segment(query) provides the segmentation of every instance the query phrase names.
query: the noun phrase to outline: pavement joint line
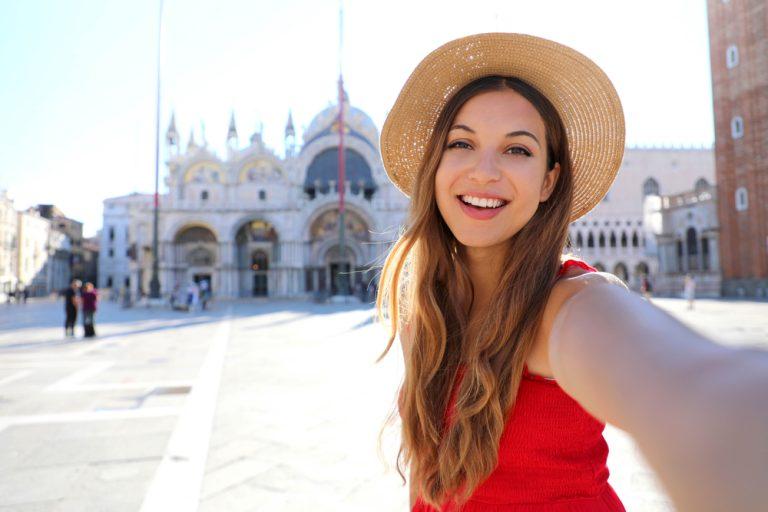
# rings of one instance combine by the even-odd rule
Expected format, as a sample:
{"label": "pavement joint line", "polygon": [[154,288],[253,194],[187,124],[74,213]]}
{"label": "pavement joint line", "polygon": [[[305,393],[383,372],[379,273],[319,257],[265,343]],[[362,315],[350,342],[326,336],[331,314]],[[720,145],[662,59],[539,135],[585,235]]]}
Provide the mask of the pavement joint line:
{"label": "pavement joint line", "polygon": [[151,407],[153,408],[98,411],[79,411],[47,414],[10,416],[0,416],[0,431],[4,428],[9,426],[63,423],[95,422],[100,421],[128,419],[137,419],[179,415],[182,409],[178,407]]}
{"label": "pavement joint line", "polygon": [[52,389],[48,387],[45,391],[49,393],[63,393],[80,392],[103,391],[119,391],[142,390],[150,391],[158,388],[173,387],[190,387],[194,385],[194,381],[155,381],[151,382],[110,383],[87,384],[81,385],[62,386]]}
{"label": "pavement joint line", "polygon": [[0,386],[19,380],[27,376],[33,372],[29,371],[21,371],[13,374],[0,380]]}
{"label": "pavement joint line", "polygon": [[200,368],[197,378],[187,399],[167,446],[163,457],[144,498],[140,512],[165,512],[169,510],[176,512],[194,512],[198,510],[218,397],[218,392],[227,351],[232,325],[232,305],[228,307],[217,328],[211,345]]}
{"label": "pavement joint line", "polygon": [[46,392],[67,391],[77,387],[81,383],[86,380],[93,377],[98,374],[103,372],[114,365],[114,361],[94,362],[87,367],[57,381],[49,386],[45,390]]}
{"label": "pavement joint line", "polygon": [[45,359],[25,361],[17,361],[0,363],[0,369],[14,369],[37,368],[56,368],[64,366],[82,366],[83,362],[81,361],[68,361],[53,359],[49,357]]}

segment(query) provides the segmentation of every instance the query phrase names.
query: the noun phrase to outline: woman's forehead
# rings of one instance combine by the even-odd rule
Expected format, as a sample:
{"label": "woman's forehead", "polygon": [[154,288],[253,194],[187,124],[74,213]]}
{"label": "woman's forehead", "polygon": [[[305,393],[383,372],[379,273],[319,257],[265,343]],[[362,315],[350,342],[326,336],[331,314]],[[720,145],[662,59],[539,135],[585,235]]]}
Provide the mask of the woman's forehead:
{"label": "woman's forehead", "polygon": [[466,126],[476,131],[484,131],[491,130],[505,133],[524,128],[543,136],[545,129],[544,121],[532,103],[515,91],[510,89],[504,90],[483,92],[467,100],[458,111],[450,127],[460,124]]}

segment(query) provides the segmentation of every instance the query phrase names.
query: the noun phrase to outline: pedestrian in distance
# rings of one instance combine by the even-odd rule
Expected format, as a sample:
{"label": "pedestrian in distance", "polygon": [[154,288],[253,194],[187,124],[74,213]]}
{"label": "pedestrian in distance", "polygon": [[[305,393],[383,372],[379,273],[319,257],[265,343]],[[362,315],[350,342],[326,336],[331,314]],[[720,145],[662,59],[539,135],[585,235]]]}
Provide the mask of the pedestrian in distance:
{"label": "pedestrian in distance", "polygon": [[210,285],[208,279],[201,279],[199,283],[199,291],[201,307],[202,310],[206,310],[208,303],[210,299]]}
{"label": "pedestrian in distance", "polygon": [[83,317],[84,337],[88,338],[96,336],[95,329],[95,314],[97,310],[98,294],[92,283],[86,281],[81,294]]}
{"label": "pedestrian in distance", "polygon": [[652,292],[652,285],[649,278],[647,274],[642,274],[641,279],[641,293],[646,300],[650,301]]}
{"label": "pedestrian in distance", "polygon": [[761,451],[768,426],[768,356],[717,346],[630,291],[620,279],[564,252],[570,224],[595,207],[609,190],[621,165],[624,148],[624,115],[618,95],[607,75],[588,57],[557,42],[521,34],[494,33],[473,35],[446,43],[423,59],[409,77],[388,114],[381,133],[381,152],[387,176],[411,201],[405,229],[391,249],[381,270],[376,307],[391,330],[383,358],[399,337],[404,359],[405,375],[397,396],[397,411],[402,421],[398,470],[409,477],[412,511],[523,512],[612,512],[626,510],[608,482],[607,445],[602,432],[608,421],[633,435],[680,511],[757,510],[768,501],[768,462]]}
{"label": "pedestrian in distance", "polygon": [[188,311],[192,312],[196,310],[199,302],[199,296],[200,290],[196,282],[190,279],[187,289],[187,299]]}
{"label": "pedestrian in distance", "polygon": [[80,280],[74,279],[70,282],[70,286],[63,291],[62,295],[64,299],[65,321],[65,337],[75,337],[74,328],[77,320],[78,312],[80,305],[80,289],[82,284]]}
{"label": "pedestrian in distance", "polygon": [[684,276],[684,285],[683,296],[687,303],[687,310],[694,310],[694,306],[696,283],[695,278],[689,273]]}

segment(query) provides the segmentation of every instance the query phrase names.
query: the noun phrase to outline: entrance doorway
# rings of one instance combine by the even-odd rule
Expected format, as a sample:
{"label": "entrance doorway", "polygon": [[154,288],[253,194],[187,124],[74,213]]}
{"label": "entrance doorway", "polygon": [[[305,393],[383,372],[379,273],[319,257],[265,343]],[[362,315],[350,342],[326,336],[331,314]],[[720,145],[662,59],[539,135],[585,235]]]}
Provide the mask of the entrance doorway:
{"label": "entrance doorway", "polygon": [[352,292],[350,278],[350,264],[346,262],[332,262],[330,265],[330,286],[332,295],[350,295]]}
{"label": "entrance doorway", "polygon": [[268,255],[262,250],[255,250],[252,255],[252,263],[251,267],[254,272],[252,292],[253,296],[268,296]]}
{"label": "entrance doorway", "polygon": [[193,281],[199,285],[203,280],[207,281],[208,291],[212,291],[212,283],[211,274],[207,273],[194,273],[193,276]]}

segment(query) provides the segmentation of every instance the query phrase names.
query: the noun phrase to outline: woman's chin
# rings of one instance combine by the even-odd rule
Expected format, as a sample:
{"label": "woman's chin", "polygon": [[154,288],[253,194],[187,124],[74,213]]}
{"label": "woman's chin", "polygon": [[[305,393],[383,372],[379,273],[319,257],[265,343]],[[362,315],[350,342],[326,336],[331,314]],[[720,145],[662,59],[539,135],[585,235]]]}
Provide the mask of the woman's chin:
{"label": "woman's chin", "polygon": [[457,241],[468,249],[484,249],[501,247],[509,238],[478,236],[478,233],[470,234],[469,233],[464,236],[456,237]]}

